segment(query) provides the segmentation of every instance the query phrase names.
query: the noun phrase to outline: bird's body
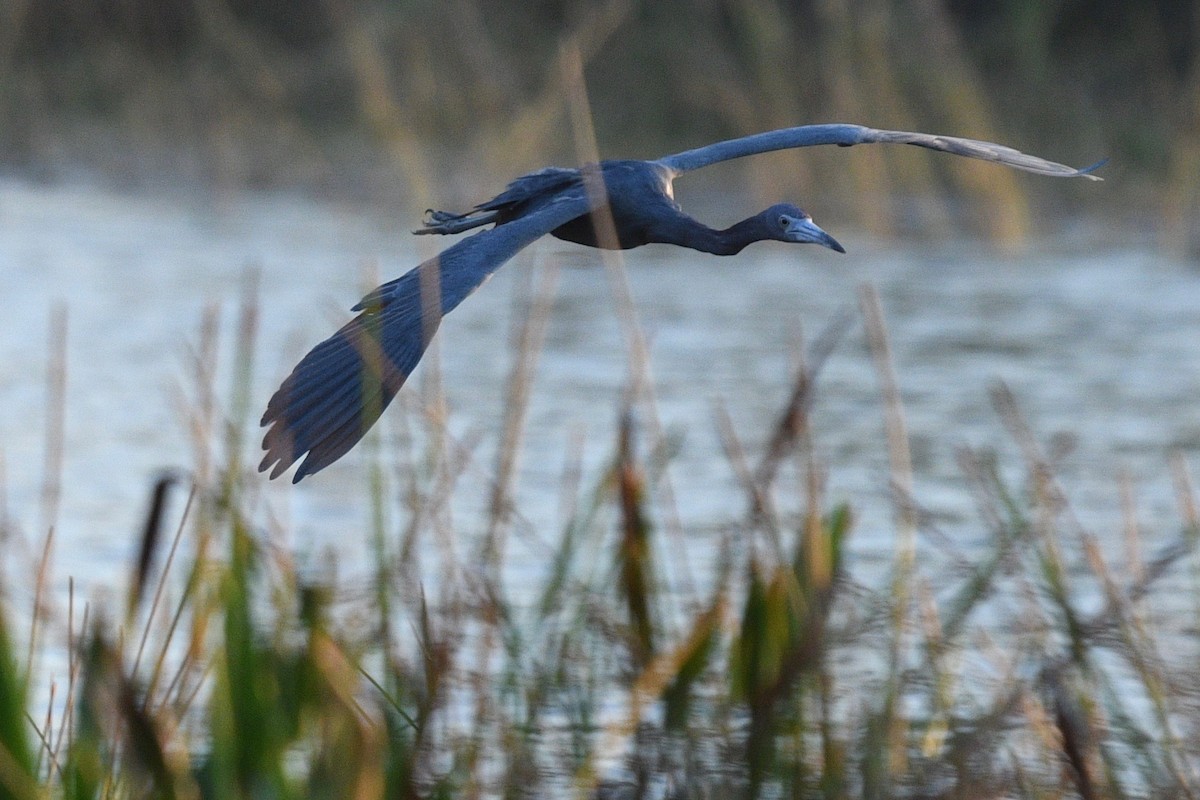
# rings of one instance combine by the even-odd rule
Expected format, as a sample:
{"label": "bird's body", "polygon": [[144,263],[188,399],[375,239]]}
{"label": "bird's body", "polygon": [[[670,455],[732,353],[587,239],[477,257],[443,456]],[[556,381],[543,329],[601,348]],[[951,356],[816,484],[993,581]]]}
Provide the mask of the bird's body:
{"label": "bird's body", "polygon": [[[581,216],[551,231],[551,235],[563,240],[587,246],[608,249],[629,249],[655,242],[666,242],[657,228],[670,227],[663,222],[686,216],[674,201],[671,189],[671,176],[663,169],[649,162],[626,160],[602,161],[592,174],[602,178],[604,186],[589,187],[586,176],[574,169],[585,192],[594,191],[606,199],[606,205],[589,216]],[[607,223],[602,214],[611,214],[611,234],[605,231]]]}
{"label": "bird's body", "polygon": [[753,242],[771,240],[793,243],[815,243],[843,253],[841,245],[812,222],[810,215],[792,204],[777,204],[724,230],[711,229],[684,213],[673,198],[672,181],[681,174],[717,162],[768,151],[822,144],[904,143],[999,163],[1035,173],[1060,177],[1087,176],[1098,165],[1078,170],[989,142],[834,124],[783,129],[721,142],[652,161],[612,160],[580,168],[547,168],[513,180],[502,193],[463,214],[429,211],[421,234],[453,234],[488,225],[493,228],[464,239],[399,278],[377,288],[353,308],[360,314],[303,358],[270,401],[261,423],[270,427],[262,442],[266,453],[259,470],[270,469],[272,479],[304,457],[292,481],[322,469],[349,451],[382,413],[417,364],[442,318],[516,253],[545,234],[590,247],[628,249],[651,243],[671,244],[717,255],[734,255]]}
{"label": "bird's body", "polygon": [[[462,215],[430,210],[426,226],[418,234],[452,234],[489,224],[502,225],[535,212],[551,199],[575,193],[594,193],[600,200],[592,213],[579,216],[550,231],[550,235],[562,240],[602,249],[630,249],[652,243],[672,244],[718,255],[734,255],[752,242],[776,237],[749,223],[754,217],[723,231],[711,229],[688,216],[674,200],[672,186],[674,175],[671,170],[656,162],[629,160],[608,160],[584,169],[549,168],[516,179],[499,195]],[[798,208],[780,205],[779,209],[800,217],[807,216]]]}
{"label": "bird's body", "polygon": [[582,215],[548,232],[554,237],[587,246],[609,249],[629,249],[654,241],[652,227],[660,221],[684,214],[671,197],[671,173],[651,162],[627,160],[609,160],[590,168],[587,174],[582,169],[548,168],[516,179],[498,196],[461,215],[432,211],[425,228],[416,233],[455,233],[487,224],[501,225],[539,210],[551,199],[577,193],[586,195],[589,190],[588,179],[597,181],[593,191],[599,190],[602,179],[606,211],[611,215],[616,241],[601,241],[607,237],[599,235],[589,215]]}

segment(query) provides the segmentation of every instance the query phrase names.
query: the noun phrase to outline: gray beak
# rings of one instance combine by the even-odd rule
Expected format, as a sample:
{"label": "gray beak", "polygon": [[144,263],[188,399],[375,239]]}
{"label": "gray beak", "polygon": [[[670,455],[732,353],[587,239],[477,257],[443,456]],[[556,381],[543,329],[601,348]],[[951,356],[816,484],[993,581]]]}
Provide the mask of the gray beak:
{"label": "gray beak", "polygon": [[788,229],[788,233],[795,236],[795,241],[813,243],[823,246],[840,253],[846,252],[840,243],[814,223],[811,219],[797,219]]}

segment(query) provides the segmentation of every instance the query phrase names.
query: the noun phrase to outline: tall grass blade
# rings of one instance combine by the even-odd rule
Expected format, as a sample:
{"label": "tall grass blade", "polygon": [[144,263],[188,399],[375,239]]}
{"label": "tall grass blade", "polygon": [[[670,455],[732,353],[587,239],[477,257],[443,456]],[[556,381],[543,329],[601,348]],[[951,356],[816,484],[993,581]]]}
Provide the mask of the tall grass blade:
{"label": "tall grass blade", "polygon": [[684,733],[688,730],[689,719],[695,694],[707,669],[709,669],[717,647],[725,598],[719,596],[715,605],[706,610],[695,619],[691,629],[674,654],[675,664],[674,673],[662,694],[664,713],[664,729]]}
{"label": "tall grass blade", "polygon": [[36,752],[30,739],[27,718],[27,680],[16,660],[5,614],[0,612],[0,800],[31,800],[40,796],[36,771]]}
{"label": "tall grass blade", "polygon": [[151,491],[151,500],[143,528],[134,575],[129,590],[126,617],[130,621],[142,601],[149,572],[153,557],[161,542],[162,536],[162,520],[169,489],[177,480],[173,474],[164,474],[156,480]]}
{"label": "tall grass blade", "polygon": [[621,418],[616,469],[617,491],[621,513],[620,543],[618,553],[619,588],[627,608],[633,635],[633,654],[636,665],[643,666],[653,657],[655,649],[655,625],[652,613],[654,582],[650,539],[651,527],[645,513],[645,483],[643,474],[634,457],[633,424],[631,413],[627,411]]}

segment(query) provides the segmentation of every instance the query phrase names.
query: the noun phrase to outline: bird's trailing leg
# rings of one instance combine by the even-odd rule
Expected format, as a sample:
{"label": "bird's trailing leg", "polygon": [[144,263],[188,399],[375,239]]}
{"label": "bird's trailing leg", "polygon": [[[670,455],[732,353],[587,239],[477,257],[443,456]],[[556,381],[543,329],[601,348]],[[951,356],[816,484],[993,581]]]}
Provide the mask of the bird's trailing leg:
{"label": "bird's trailing leg", "polygon": [[474,211],[463,214],[456,214],[449,212],[431,209],[427,209],[422,222],[423,227],[412,232],[419,235],[432,234],[454,234],[462,232],[495,222],[498,212],[492,211],[482,213]]}

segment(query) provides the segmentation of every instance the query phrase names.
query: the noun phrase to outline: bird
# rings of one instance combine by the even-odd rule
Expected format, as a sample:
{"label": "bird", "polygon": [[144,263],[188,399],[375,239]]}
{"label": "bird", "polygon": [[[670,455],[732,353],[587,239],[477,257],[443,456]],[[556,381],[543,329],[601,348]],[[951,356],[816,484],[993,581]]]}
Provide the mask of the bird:
{"label": "bird", "polygon": [[463,213],[428,210],[416,234],[456,234],[490,225],[488,229],[462,239],[399,277],[372,290],[352,308],[358,315],[304,356],[270,399],[261,421],[265,454],[258,469],[274,480],[299,461],[292,483],[327,467],[351,450],[379,418],[415,368],[444,317],[526,246],[547,234],[566,241],[597,248],[628,249],[652,243],[675,245],[721,256],[732,256],[754,242],[812,243],[843,254],[846,250],[799,206],[778,203],[724,230],[712,229],[686,214],[674,200],[671,183],[679,176],[717,163],[772,151],[822,145],[905,144],[991,162],[1045,176],[1099,178],[1093,174],[1105,161],[1078,170],[995,143],[958,137],[878,129],[842,123],[802,125],[725,140],[653,160],[606,160],[576,168],[549,167],[515,179],[497,196]]}

